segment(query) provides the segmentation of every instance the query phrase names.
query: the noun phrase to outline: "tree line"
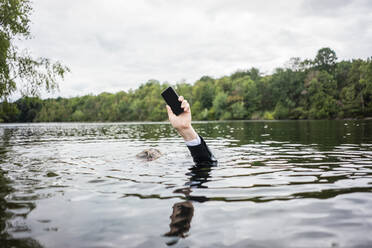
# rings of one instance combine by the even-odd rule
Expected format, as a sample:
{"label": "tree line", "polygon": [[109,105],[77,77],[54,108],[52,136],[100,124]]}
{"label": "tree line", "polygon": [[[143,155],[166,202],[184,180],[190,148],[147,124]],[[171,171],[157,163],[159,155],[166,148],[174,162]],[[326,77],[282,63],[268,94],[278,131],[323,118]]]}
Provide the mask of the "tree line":
{"label": "tree line", "polygon": [[[217,78],[203,76],[193,84],[182,82],[173,86],[179,94],[184,96],[190,102],[194,120],[231,120],[264,119],[268,120],[279,119],[324,119],[347,118],[362,118],[372,116],[372,58],[337,62],[336,52],[329,48],[321,48],[313,59],[291,58],[287,65],[277,69],[270,75],[264,75],[257,69],[240,70],[230,75]],[[160,93],[171,84],[150,80],[138,88],[127,92],[123,91],[114,94],[105,92],[98,95],[87,95],[80,97],[48,99],[43,100],[37,97],[23,97],[12,103],[4,101],[0,105],[0,122],[67,122],[74,121],[78,122],[95,121],[162,121],[167,119],[165,104]]]}

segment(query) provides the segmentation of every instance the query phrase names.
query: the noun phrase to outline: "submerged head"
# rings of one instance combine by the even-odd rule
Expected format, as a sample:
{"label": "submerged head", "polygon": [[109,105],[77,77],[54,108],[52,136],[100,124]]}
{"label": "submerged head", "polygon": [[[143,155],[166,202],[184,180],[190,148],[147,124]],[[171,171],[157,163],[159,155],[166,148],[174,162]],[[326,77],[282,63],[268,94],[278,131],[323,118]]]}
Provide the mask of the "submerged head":
{"label": "submerged head", "polygon": [[145,150],[141,152],[136,155],[137,158],[144,159],[148,161],[152,161],[158,158],[162,155],[160,151],[156,149],[152,148],[148,148],[150,149],[145,149]]}

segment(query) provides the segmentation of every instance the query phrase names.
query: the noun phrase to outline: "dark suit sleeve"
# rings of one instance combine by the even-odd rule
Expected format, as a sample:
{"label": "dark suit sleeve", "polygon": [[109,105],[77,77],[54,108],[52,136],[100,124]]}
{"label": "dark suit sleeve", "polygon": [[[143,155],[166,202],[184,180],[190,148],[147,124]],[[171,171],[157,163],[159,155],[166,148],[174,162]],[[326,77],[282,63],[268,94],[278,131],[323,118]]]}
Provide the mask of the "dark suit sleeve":
{"label": "dark suit sleeve", "polygon": [[191,154],[196,165],[215,165],[217,164],[217,160],[216,159],[212,153],[202,137],[200,136],[199,135],[201,142],[202,143],[196,146],[187,146],[190,151]]}

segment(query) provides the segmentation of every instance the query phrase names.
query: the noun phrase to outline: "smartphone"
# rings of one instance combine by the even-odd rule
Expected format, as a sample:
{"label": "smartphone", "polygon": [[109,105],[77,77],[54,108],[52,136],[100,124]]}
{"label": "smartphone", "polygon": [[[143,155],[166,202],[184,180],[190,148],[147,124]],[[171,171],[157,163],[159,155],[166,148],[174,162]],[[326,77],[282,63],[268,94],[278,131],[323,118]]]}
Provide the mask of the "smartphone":
{"label": "smartphone", "polygon": [[179,97],[178,95],[172,87],[168,87],[168,88],[161,93],[161,94],[165,101],[171,108],[174,114],[177,115],[181,114],[184,111],[182,107],[181,109],[181,103],[178,99]]}

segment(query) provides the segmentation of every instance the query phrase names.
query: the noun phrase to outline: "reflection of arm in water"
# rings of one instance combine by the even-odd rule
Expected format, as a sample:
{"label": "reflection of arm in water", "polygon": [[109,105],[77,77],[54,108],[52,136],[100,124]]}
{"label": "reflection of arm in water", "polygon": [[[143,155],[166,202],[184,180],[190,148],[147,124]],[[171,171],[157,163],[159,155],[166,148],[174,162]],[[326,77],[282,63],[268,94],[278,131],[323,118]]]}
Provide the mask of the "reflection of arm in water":
{"label": "reflection of arm in water", "polygon": [[197,164],[216,164],[217,161],[209,149],[203,138],[196,133],[191,124],[191,112],[189,103],[181,95],[178,100],[181,102],[181,106],[184,110],[184,112],[177,116],[172,112],[171,108],[167,105],[168,116],[170,121],[172,125],[184,139],[188,148],[190,151],[194,161]]}
{"label": "reflection of arm in water", "polygon": [[189,230],[191,226],[191,221],[194,213],[194,209],[193,204],[189,201],[185,201],[183,202],[175,203],[173,206],[173,211],[171,216],[169,217],[171,218],[170,231],[165,234],[165,236],[174,236],[185,237],[185,232],[186,234]]}

